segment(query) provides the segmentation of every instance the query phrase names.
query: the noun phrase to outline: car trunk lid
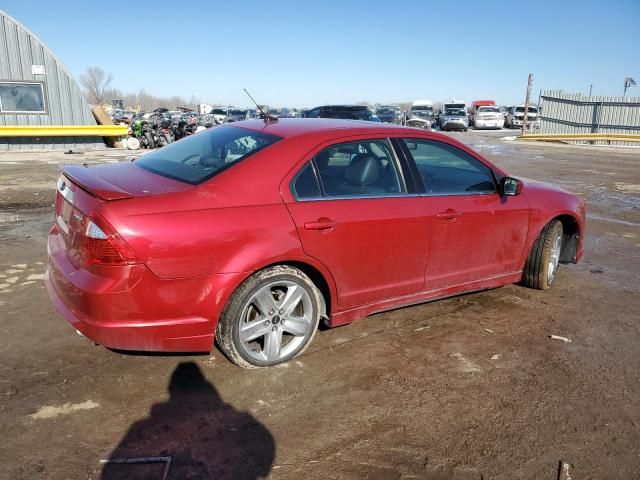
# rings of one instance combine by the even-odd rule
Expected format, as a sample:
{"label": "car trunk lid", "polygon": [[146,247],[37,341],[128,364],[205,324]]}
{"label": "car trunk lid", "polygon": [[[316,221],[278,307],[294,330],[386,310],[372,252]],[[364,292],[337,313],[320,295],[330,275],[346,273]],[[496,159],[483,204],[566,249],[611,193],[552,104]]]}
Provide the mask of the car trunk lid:
{"label": "car trunk lid", "polygon": [[120,200],[137,196],[145,196],[163,193],[183,191],[192,188],[192,185],[164,177],[138,167],[132,162],[123,162],[115,164],[109,164],[87,167],[75,165],[65,167],[63,174],[75,184],[92,195],[104,201]]}
{"label": "car trunk lid", "polygon": [[104,202],[121,201],[130,201],[138,197],[154,195],[171,192],[177,192],[193,188],[193,186],[157,175],[137,167],[132,162],[87,167],[76,165],[65,167],[57,183],[57,192],[55,208],[56,228],[64,243],[68,257],[72,264],[79,268],[86,262],[87,239],[92,223],[101,225],[108,232],[110,241],[119,236],[116,232],[111,232],[109,224],[99,216],[100,207]]}

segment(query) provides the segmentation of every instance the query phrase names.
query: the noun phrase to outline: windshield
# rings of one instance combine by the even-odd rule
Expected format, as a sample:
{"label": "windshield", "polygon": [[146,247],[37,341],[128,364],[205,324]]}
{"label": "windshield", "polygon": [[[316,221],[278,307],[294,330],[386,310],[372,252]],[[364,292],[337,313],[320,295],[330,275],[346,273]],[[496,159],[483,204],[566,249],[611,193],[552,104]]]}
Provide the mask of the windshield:
{"label": "windshield", "polygon": [[388,108],[380,108],[376,110],[376,114],[393,114],[395,113],[392,109]]}
{"label": "windshield", "polygon": [[456,109],[447,109],[445,112],[445,116],[466,116],[466,112],[464,110]]}
{"label": "windshield", "polygon": [[[537,108],[535,107],[530,107],[532,106],[528,107],[528,113],[537,113]],[[515,111],[519,113],[524,113],[524,107],[516,107]]]}
{"label": "windshield", "polygon": [[229,115],[242,115],[242,116],[246,115],[246,111],[240,110],[230,110],[229,113]]}
{"label": "windshield", "polygon": [[278,141],[278,137],[240,128],[223,126],[207,130],[170,144],[135,161],[136,165],[144,169],[163,176],[195,185],[204,182],[232,165]]}
{"label": "windshield", "polygon": [[477,109],[477,111],[480,113],[485,113],[489,112],[494,113],[500,113],[500,109],[498,107],[488,106],[482,106]]}
{"label": "windshield", "polygon": [[431,112],[433,111],[433,107],[431,106],[424,106],[417,105],[419,106],[413,106],[411,107],[411,111],[426,111]]}

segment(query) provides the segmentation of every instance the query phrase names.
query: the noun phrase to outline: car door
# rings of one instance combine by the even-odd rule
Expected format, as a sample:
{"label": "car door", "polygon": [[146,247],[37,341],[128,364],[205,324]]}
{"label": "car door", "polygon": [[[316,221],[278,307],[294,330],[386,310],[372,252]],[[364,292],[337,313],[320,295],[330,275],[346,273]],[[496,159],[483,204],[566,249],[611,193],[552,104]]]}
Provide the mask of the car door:
{"label": "car door", "polygon": [[452,144],[442,141],[422,139],[404,139],[404,152],[410,156],[419,178],[423,181],[425,192],[422,197],[423,209],[430,217],[430,245],[429,258],[425,272],[425,290],[431,290],[449,287],[515,272],[521,269],[519,263],[523,253],[529,225],[529,206],[524,196],[500,196],[497,181],[491,168],[476,157]]}
{"label": "car door", "polygon": [[304,251],[324,264],[334,277],[338,293],[337,304],[344,309],[418,292],[423,288],[428,242],[427,218],[413,184],[408,183],[402,173],[403,169],[388,139],[382,138],[366,138],[334,143],[316,151],[298,172],[291,182],[292,198],[285,201],[297,228]]}

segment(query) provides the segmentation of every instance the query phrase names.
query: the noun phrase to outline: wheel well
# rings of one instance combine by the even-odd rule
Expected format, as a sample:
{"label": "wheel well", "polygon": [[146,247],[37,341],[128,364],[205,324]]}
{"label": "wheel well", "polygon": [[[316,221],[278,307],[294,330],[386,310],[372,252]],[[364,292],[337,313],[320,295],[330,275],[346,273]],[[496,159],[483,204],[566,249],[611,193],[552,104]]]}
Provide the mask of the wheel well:
{"label": "wheel well", "polygon": [[575,263],[579,241],[580,231],[579,225],[575,218],[570,215],[561,215],[553,219],[558,220],[562,223],[563,229],[563,244],[560,259],[561,262],[566,263]]}
{"label": "wheel well", "polygon": [[298,269],[307,275],[320,291],[323,297],[325,313],[327,317],[330,317],[331,311],[331,294],[329,286],[322,273],[314,267],[304,262],[292,261],[287,261],[269,265],[266,268],[277,265],[287,265]]}

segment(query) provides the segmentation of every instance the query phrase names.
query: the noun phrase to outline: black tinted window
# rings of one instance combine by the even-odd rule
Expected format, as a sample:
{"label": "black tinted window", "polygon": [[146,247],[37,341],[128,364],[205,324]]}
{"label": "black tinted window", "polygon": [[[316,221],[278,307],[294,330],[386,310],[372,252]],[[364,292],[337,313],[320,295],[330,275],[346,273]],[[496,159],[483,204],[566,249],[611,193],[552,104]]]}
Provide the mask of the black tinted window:
{"label": "black tinted window", "polygon": [[315,108],[317,109],[308,110],[310,111],[305,112],[304,117],[307,118],[318,118],[320,114],[321,110],[320,108]]}
{"label": "black tinted window", "polygon": [[316,198],[322,196],[312,164],[309,161],[296,177],[293,184],[293,192],[297,199]]}
{"label": "black tinted window", "polygon": [[195,135],[190,136],[146,155],[134,163],[145,169],[164,176],[188,183],[195,184],[201,183],[223,170],[279,140],[278,137],[240,128],[222,126],[207,130]]}
{"label": "black tinted window", "polygon": [[330,196],[381,196],[404,193],[400,175],[389,144],[386,140],[365,140],[334,145],[323,150],[314,156],[314,160],[318,171],[325,195]]}
{"label": "black tinted window", "polygon": [[419,170],[427,193],[444,194],[492,193],[496,191],[493,175],[488,167],[456,147],[441,142],[418,139],[405,139],[405,143]]}

